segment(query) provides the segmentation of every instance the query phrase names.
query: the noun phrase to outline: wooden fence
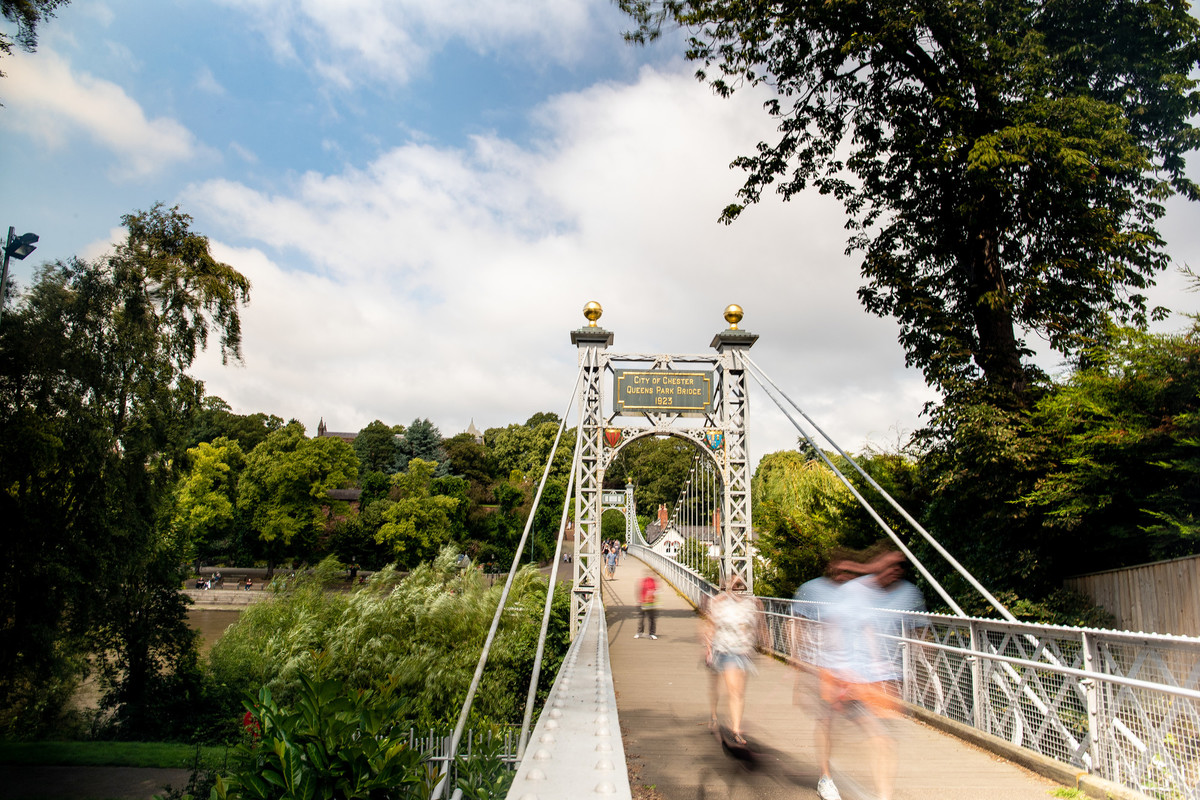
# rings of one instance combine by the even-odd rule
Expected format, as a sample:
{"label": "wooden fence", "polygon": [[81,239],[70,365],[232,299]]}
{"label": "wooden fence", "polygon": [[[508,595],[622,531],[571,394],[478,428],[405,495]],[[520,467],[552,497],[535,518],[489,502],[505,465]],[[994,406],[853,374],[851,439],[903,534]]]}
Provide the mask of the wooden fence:
{"label": "wooden fence", "polygon": [[1196,555],[1068,578],[1065,585],[1086,595],[1116,618],[1118,628],[1133,631],[1194,636],[1200,636],[1200,555]]}

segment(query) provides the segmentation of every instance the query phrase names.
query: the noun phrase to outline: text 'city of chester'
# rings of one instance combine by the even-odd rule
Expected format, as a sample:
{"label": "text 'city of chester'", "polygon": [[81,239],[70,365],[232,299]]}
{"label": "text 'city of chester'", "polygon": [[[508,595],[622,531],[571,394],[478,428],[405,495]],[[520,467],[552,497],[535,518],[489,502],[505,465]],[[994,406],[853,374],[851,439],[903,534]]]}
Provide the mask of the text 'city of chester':
{"label": "text 'city of chester'", "polygon": [[700,414],[706,412],[712,405],[713,371],[637,370],[618,369],[614,371],[615,379],[614,403],[617,413],[664,412]]}

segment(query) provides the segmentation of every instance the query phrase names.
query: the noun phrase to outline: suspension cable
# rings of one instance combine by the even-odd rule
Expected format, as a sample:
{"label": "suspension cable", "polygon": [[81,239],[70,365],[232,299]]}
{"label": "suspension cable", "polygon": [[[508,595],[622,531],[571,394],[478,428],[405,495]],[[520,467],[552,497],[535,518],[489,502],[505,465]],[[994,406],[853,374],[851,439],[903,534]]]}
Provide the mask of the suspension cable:
{"label": "suspension cable", "polygon": [[442,765],[440,778],[430,800],[440,800],[448,782],[450,768],[456,757],[468,716],[486,664],[515,575],[519,567],[524,546],[531,529],[535,511],[539,503],[570,411],[583,378],[583,368],[581,367],[566,410],[563,415],[535,496],[520,540],[515,550],[513,563],[510,569],[469,688],[453,733],[447,759]]}
{"label": "suspension cable", "polygon": [[991,605],[1008,621],[1017,622],[1015,616],[1001,603],[918,522],[790,398],[774,382],[746,353],[738,354],[752,369],[751,373],[821,458],[839,477],[864,507],[950,606],[960,617],[966,615],[877,513],[826,455],[823,451],[764,384],[763,379],[800,414],[899,514]]}
{"label": "suspension cable", "polygon": [[570,502],[575,484],[576,470],[579,464],[583,425],[579,424],[577,428],[576,442],[571,472],[566,489],[560,520],[556,547],[547,592],[532,673],[529,684],[522,725],[518,741],[517,760],[522,759],[526,748],[543,658],[545,645],[552,608],[555,587],[564,540]]}
{"label": "suspension cable", "polygon": [[[913,564],[957,615],[963,617],[968,616],[910,550],[837,466],[832,462],[820,447],[773,394],[754,371],[750,371],[753,377],[772,399],[806,441],[823,461],[849,490],[860,504]],[[776,386],[776,391],[783,394]]]}

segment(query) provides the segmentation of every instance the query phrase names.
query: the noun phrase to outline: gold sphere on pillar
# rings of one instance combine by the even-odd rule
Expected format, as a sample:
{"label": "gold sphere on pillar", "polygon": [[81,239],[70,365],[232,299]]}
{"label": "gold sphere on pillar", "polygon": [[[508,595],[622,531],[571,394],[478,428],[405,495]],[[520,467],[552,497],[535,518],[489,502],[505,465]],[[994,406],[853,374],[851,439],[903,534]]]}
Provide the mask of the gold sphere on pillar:
{"label": "gold sphere on pillar", "polygon": [[583,313],[588,322],[590,327],[596,327],[596,322],[601,316],[603,312],[602,306],[597,301],[590,301],[584,306]]}
{"label": "gold sphere on pillar", "polygon": [[744,316],[742,308],[736,304],[731,304],[724,310],[724,318],[729,324],[731,330],[738,330],[738,324]]}

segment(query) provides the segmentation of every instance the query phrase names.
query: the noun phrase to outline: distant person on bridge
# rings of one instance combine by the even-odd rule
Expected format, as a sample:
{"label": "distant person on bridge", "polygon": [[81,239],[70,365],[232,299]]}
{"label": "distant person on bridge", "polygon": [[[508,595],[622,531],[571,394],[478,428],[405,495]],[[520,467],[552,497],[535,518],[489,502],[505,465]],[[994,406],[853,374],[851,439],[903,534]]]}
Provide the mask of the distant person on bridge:
{"label": "distant person on bridge", "polygon": [[613,580],[615,577],[615,572],[617,565],[618,551],[615,543],[609,543],[606,547],[605,552],[605,556],[608,580]]}
{"label": "distant person on bridge", "polygon": [[640,583],[638,590],[638,596],[641,612],[639,619],[637,632],[634,638],[640,638],[643,633],[644,627],[650,639],[656,640],[656,622],[658,601],[657,596],[657,583],[652,574],[647,573]]}
{"label": "distant person on bridge", "polygon": [[713,675],[710,696],[710,727],[719,728],[717,713],[720,684],[724,683],[728,699],[730,733],[735,745],[744,746],[746,741],[742,734],[745,688],[747,673],[753,670],[753,658],[757,646],[765,640],[765,618],[760,600],[745,592],[745,583],[736,575],[728,579],[725,590],[709,601],[704,634],[706,649],[706,663]]}

